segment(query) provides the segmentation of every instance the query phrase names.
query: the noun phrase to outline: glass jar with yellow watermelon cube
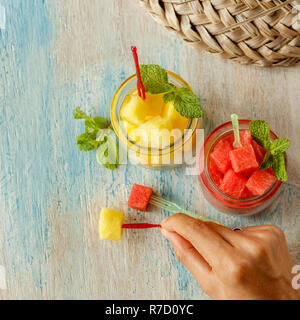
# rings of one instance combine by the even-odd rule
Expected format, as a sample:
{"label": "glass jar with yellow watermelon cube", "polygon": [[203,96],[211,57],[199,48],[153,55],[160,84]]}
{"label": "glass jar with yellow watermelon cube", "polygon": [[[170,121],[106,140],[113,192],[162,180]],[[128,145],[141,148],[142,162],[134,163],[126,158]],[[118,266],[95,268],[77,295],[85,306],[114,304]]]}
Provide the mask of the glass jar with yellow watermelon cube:
{"label": "glass jar with yellow watermelon cube", "polygon": [[[148,168],[153,168],[171,167],[181,165],[188,156],[192,157],[195,140],[196,129],[201,127],[201,119],[188,119],[182,116],[175,110],[173,101],[165,103],[163,99],[163,94],[151,94],[146,92],[146,97],[144,100],[138,95],[136,74],[130,77],[119,87],[114,96],[111,107],[111,119],[112,125],[117,136],[122,143],[128,153],[131,162],[141,165]],[[187,88],[191,90],[190,86],[180,77],[174,73],[168,71],[169,82],[179,88]]]}

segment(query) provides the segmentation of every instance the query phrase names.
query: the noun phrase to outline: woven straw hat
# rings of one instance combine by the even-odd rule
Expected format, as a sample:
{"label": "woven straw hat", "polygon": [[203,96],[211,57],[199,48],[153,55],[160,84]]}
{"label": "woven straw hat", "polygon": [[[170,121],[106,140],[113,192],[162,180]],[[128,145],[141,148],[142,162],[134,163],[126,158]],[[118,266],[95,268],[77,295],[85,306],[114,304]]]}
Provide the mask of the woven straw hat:
{"label": "woven straw hat", "polygon": [[198,49],[207,51],[226,59],[231,59],[243,64],[254,64],[260,66],[290,66],[300,63],[300,0],[192,0],[138,0],[141,4],[151,15],[155,20],[173,32]]}

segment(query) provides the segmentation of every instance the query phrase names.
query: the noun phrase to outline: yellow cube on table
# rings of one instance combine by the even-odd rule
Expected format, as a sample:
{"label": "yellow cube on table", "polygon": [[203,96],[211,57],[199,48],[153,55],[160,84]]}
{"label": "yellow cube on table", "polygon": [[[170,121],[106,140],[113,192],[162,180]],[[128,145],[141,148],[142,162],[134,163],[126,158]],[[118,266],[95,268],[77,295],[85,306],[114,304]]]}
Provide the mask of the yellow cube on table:
{"label": "yellow cube on table", "polygon": [[103,240],[107,240],[118,241],[121,239],[122,233],[122,226],[124,222],[124,216],[122,212],[120,211],[109,209],[104,207],[101,211],[100,215],[99,224],[99,231],[100,239]]}

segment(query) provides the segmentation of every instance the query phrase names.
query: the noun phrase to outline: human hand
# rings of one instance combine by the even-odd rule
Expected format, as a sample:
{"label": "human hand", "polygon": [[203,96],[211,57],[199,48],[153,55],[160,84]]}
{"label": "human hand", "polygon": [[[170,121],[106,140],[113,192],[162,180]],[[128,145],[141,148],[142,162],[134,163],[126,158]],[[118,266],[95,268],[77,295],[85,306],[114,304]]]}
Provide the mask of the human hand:
{"label": "human hand", "polygon": [[294,264],[289,253],[284,233],[280,228],[270,225],[245,227],[240,231],[234,231],[226,227],[210,222],[205,222],[190,217],[184,214],[176,214],[161,222],[163,235],[170,241],[180,262],[189,270],[198,281],[204,292],[214,299],[245,299],[249,300],[268,299],[300,299],[300,291],[292,288],[291,281],[293,276],[291,271]]}

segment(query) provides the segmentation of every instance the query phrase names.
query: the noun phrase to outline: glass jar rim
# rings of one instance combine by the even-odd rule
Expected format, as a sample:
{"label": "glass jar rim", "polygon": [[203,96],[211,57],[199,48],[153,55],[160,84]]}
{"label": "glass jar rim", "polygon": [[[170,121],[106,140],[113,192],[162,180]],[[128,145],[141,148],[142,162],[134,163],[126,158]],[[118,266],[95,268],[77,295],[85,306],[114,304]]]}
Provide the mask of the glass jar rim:
{"label": "glass jar rim", "polygon": [[[231,121],[228,121],[215,128],[206,138],[203,145],[201,152],[204,152],[204,168],[205,174],[213,190],[213,192],[218,193],[228,201],[234,203],[238,202],[247,206],[260,201],[264,201],[272,197],[278,190],[282,185],[282,181],[277,180],[261,195],[255,196],[248,198],[234,198],[222,192],[216,184],[211,177],[209,170],[208,171],[207,161],[209,161],[209,156],[215,145],[221,139],[217,139],[225,135],[228,135],[233,130],[230,130],[219,135],[219,136],[210,147],[206,157],[205,153],[205,149],[209,140],[210,139],[222,129],[232,125]],[[252,121],[248,119],[239,119],[239,125],[247,125]],[[276,139],[278,138],[276,134],[270,129],[270,134]],[[247,130],[245,129],[239,129],[242,130]]]}

